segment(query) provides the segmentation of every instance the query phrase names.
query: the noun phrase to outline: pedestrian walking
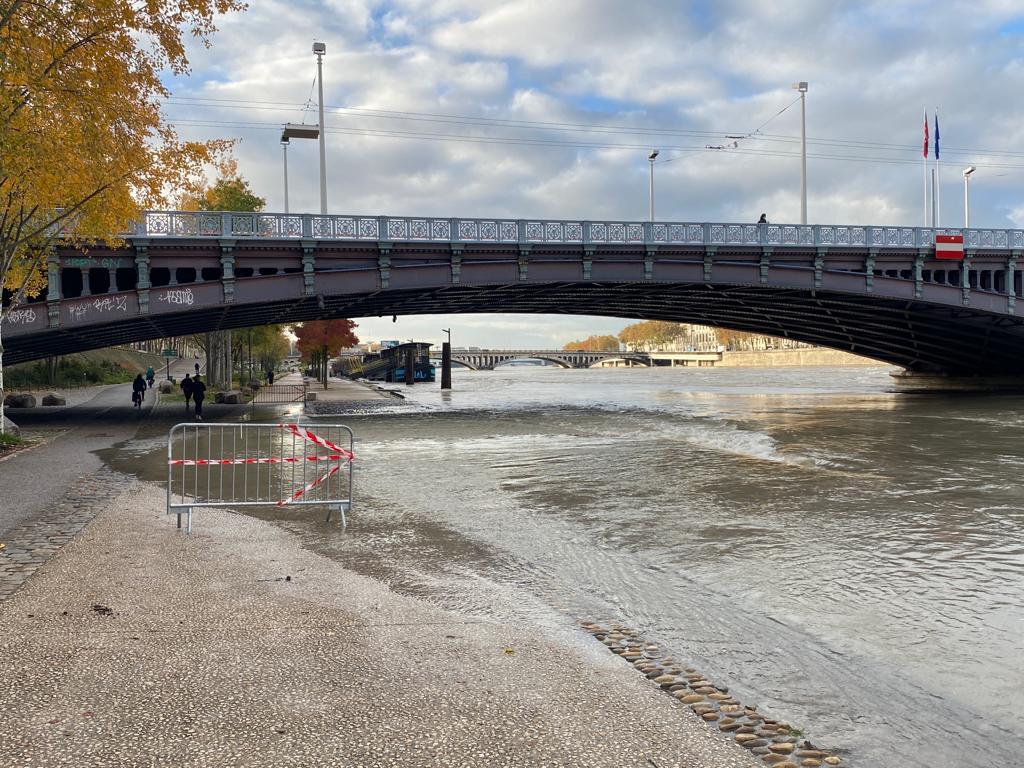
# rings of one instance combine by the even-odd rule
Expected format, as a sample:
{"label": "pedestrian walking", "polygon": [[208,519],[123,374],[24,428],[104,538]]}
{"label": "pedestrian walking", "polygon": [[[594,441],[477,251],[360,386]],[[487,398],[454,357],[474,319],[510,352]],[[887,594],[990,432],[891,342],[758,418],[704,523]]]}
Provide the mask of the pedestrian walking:
{"label": "pedestrian walking", "polygon": [[154,368],[150,366],[146,372],[146,380],[150,389],[154,386],[155,374]]}
{"label": "pedestrian walking", "polygon": [[766,216],[766,213],[762,213],[757,223],[760,224],[767,224],[769,223]]}
{"label": "pedestrian walking", "polygon": [[268,385],[272,386],[274,382],[274,371],[271,369],[267,371],[267,379]]}
{"label": "pedestrian walking", "polygon": [[132,400],[135,408],[140,408],[144,398],[145,393],[147,389],[147,385],[140,372],[133,381],[132,384]]}
{"label": "pedestrian walking", "polygon": [[186,373],[180,385],[185,398],[185,403],[186,411],[188,411],[193,394],[194,386],[194,380]]}
{"label": "pedestrian walking", "polygon": [[200,366],[199,362],[194,363],[194,368],[196,377],[198,377],[200,373]]}
{"label": "pedestrian walking", "polygon": [[200,379],[200,377],[197,373],[192,382],[192,395],[195,405],[194,413],[196,421],[202,421],[202,408],[205,397],[206,385]]}

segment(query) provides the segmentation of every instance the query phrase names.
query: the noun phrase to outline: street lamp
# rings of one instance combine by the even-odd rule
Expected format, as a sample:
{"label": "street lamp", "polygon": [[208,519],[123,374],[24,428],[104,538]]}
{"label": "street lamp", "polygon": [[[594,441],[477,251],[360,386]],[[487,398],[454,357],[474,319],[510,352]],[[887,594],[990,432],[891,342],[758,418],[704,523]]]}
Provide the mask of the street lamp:
{"label": "street lamp", "polygon": [[976,167],[970,166],[962,170],[964,185],[964,227],[969,229],[969,176],[976,171]]}
{"label": "street lamp", "polygon": [[326,51],[326,45],[322,42],[313,42],[312,51],[317,56],[317,75],[319,110],[319,140],[320,162],[320,182],[321,214],[326,216],[327,212],[326,159],[324,121],[324,106],[322,74],[322,58]]}
{"label": "street lamp", "polygon": [[792,88],[800,91],[801,109],[801,224],[807,225],[807,198],[806,175],[806,118],[805,99],[808,88],[808,83],[804,81],[792,84]]}
{"label": "street lamp", "polygon": [[284,162],[284,183],[285,213],[289,213],[289,200],[287,154],[288,147],[291,139],[317,139],[321,134],[319,126],[314,126],[303,124],[289,124],[284,124],[280,140],[283,148]]}
{"label": "street lamp", "polygon": [[288,163],[287,159],[288,153],[289,140],[282,135],[281,142],[283,153],[283,166],[284,188],[284,212],[289,214],[289,200],[288,177]]}
{"label": "street lamp", "polygon": [[650,166],[649,195],[649,219],[652,223],[654,219],[654,163],[659,154],[659,151],[655,149],[650,152],[648,158]]}

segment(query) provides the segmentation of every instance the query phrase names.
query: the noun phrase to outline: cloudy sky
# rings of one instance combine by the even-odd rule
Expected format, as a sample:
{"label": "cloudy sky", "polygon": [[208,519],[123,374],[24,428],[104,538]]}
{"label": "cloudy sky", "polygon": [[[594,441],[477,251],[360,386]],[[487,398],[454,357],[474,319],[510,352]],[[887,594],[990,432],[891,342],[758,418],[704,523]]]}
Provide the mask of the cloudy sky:
{"label": "cloudy sky", "polygon": [[[324,72],[329,212],[351,214],[646,219],[648,203],[648,151],[661,150],[655,169],[657,219],[679,221],[755,221],[762,211],[774,222],[798,222],[800,108],[792,83],[807,80],[808,222],[922,225],[922,111],[939,109],[942,145],[941,223],[963,224],[962,167],[978,166],[971,180],[971,219],[973,226],[1024,227],[1024,7],[1019,0],[849,2],[841,0],[387,0],[250,0],[249,11],[222,20],[211,50],[195,47],[191,76],[172,80],[166,116],[189,138],[235,137],[240,171],[273,212],[284,210],[280,129],[283,122],[316,122],[314,39],[327,43]],[[360,320],[360,337],[441,340],[440,327],[452,327],[455,345],[551,347],[594,333],[617,333],[626,323],[603,318],[489,315]],[[289,150],[290,206],[293,211],[319,211],[317,143],[296,141]]]}

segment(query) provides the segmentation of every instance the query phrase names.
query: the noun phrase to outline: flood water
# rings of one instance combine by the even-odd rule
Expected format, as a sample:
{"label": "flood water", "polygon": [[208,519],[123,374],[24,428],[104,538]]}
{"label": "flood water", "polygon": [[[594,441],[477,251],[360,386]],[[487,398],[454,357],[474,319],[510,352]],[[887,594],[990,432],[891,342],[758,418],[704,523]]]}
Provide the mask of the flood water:
{"label": "flood water", "polygon": [[467,613],[539,625],[556,637],[579,618],[620,620],[634,627],[742,699],[801,729],[817,744],[840,750],[854,766],[982,766],[1024,763],[1024,397],[894,394],[887,368],[572,370],[518,367],[488,372],[456,371],[450,394],[428,384],[405,389],[407,400],[374,412],[340,419],[357,431],[356,509],[347,532],[324,525],[310,512],[259,513],[301,534],[309,546],[406,591]]}

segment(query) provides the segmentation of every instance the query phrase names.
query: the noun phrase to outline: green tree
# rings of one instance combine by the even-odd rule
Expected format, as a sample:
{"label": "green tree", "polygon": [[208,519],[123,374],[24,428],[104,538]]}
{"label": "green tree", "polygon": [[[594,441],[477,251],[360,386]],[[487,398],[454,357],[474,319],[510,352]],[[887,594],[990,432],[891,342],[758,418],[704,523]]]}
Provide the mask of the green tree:
{"label": "green tree", "polygon": [[[265,200],[252,192],[247,181],[238,173],[237,162],[233,159],[229,159],[220,164],[218,179],[211,185],[201,184],[195,189],[182,196],[177,204],[181,210],[257,212],[264,208]],[[225,331],[196,335],[194,340],[203,350],[206,356],[208,377],[212,383],[218,383],[230,387],[233,379],[233,370],[243,359],[243,349],[248,340],[248,329],[244,330]]]}

